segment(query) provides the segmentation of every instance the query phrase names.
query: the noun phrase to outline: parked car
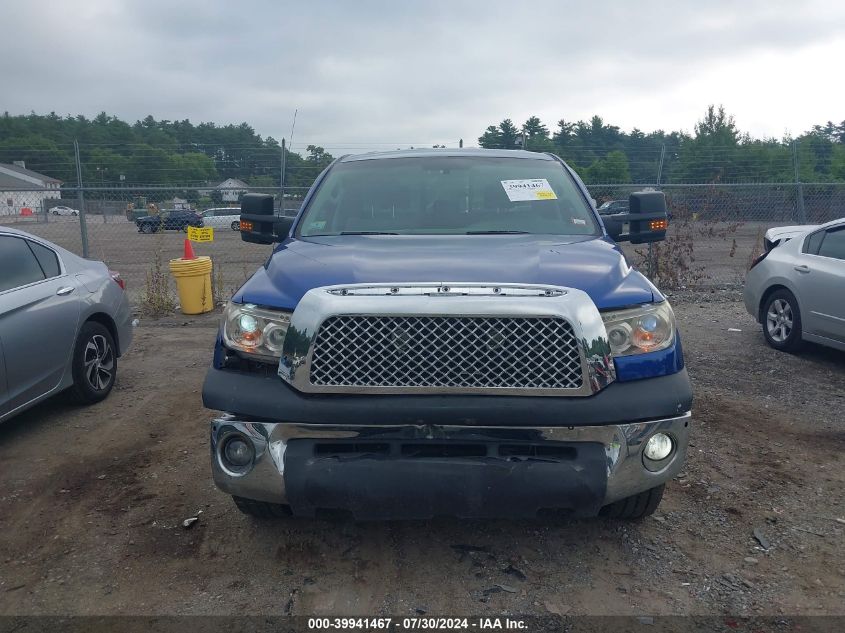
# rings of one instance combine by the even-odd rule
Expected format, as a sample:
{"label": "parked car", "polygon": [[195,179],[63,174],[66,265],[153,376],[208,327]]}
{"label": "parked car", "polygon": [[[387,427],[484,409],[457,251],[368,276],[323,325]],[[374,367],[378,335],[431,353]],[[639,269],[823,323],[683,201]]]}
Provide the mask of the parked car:
{"label": "parked car", "polygon": [[234,208],[213,208],[203,211],[201,215],[205,226],[209,226],[217,228],[222,227],[229,227],[234,231],[239,231],[240,209],[236,207]]}
{"label": "parked car", "polygon": [[602,205],[598,207],[598,213],[601,215],[611,215],[619,213],[629,213],[629,200],[612,200],[603,203]]}
{"label": "parked car", "polygon": [[186,231],[189,226],[200,227],[204,226],[203,219],[198,214],[192,211],[174,210],[164,210],[158,215],[149,215],[141,217],[135,220],[136,225],[141,233],[153,233],[163,230],[173,230]]}
{"label": "parked car", "polygon": [[769,345],[783,351],[797,351],[805,340],[845,350],[845,218],[820,225],[769,229],[764,238],[765,252],[755,260],[746,278],[744,300],[747,310],[762,326],[764,336]]}
{"label": "parked car", "polygon": [[600,216],[602,216],[602,221],[607,228],[609,233],[623,233],[627,231],[628,225],[626,218],[621,218],[618,216],[629,214],[629,200],[613,200],[606,202],[599,206],[597,210]]}
{"label": "parked car", "polygon": [[52,243],[30,234],[9,228],[0,228],[0,422],[22,412],[48,397],[67,389],[81,403],[93,403],[104,399],[113,387],[118,367],[118,358],[126,351],[132,340],[131,314],[123,280],[103,263],[80,258]]}
{"label": "parked car", "polygon": [[50,207],[50,212],[54,215],[58,216],[62,215],[67,216],[79,216],[79,211],[75,209],[65,206],[61,206]]}
{"label": "parked car", "polygon": [[[602,223],[579,176],[556,156],[522,151],[462,150],[412,150],[348,156],[335,160],[312,186],[296,219],[274,215],[272,195],[248,194],[242,199],[241,238],[249,242],[281,244],[233,297],[226,308],[202,395],[206,408],[226,412],[210,424],[214,481],[243,512],[260,516],[313,516],[323,511],[347,511],[358,519],[530,516],[551,512],[639,519],[657,509],[666,482],[681,470],[687,445],[692,397],[672,308],[657,288],[630,266]],[[665,239],[666,203],[661,191],[632,193],[639,218],[632,234],[615,236],[638,244]]]}

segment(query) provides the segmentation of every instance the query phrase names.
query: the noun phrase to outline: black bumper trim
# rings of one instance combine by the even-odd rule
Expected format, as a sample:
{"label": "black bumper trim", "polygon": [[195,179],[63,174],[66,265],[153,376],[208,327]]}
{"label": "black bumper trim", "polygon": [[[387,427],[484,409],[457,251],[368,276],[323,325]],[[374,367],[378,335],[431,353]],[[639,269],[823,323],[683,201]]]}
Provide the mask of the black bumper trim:
{"label": "black bumper trim", "polygon": [[206,408],[234,414],[244,419],[311,424],[371,425],[424,424],[481,426],[579,426],[621,424],[676,416],[691,409],[692,392],[686,369],[671,375],[627,382],[615,382],[591,397],[537,397],[525,396],[387,395],[303,394],[293,389],[280,378],[212,368],[208,371],[203,387],[203,403]]}
{"label": "black bumper trim", "polygon": [[429,519],[439,516],[454,516],[462,518],[494,518],[503,516],[533,518],[544,510],[569,512],[579,516],[596,516],[606,493],[606,457],[601,443],[583,443],[578,447],[578,461],[561,461],[550,459],[532,459],[514,460],[490,457],[437,458],[433,457],[411,458],[400,456],[361,455],[356,457],[319,457],[314,451],[316,442],[312,440],[293,440],[288,444],[285,456],[285,485],[287,498],[294,515],[313,517],[321,510],[349,511],[356,520]]}

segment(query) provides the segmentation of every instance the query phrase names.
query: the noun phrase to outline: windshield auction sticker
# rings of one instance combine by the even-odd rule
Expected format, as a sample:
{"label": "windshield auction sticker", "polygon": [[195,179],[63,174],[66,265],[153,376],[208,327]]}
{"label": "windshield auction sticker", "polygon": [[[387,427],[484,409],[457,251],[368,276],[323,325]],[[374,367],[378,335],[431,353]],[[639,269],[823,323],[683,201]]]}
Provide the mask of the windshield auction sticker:
{"label": "windshield auction sticker", "polygon": [[558,198],[546,179],[526,179],[524,180],[505,180],[501,181],[503,187],[510,201],[514,202],[523,201],[546,200],[554,200]]}

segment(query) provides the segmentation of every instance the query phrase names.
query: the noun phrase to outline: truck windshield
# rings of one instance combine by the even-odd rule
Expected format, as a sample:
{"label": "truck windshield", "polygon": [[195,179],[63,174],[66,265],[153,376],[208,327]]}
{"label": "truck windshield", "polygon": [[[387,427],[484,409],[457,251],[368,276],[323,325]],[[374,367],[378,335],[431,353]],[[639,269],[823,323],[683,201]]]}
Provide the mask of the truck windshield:
{"label": "truck windshield", "polygon": [[429,156],[340,162],[332,168],[310,202],[300,223],[299,236],[306,237],[349,234],[454,234],[521,233],[567,235],[599,235],[600,231],[590,208],[573,180],[558,162],[549,160],[488,157]]}

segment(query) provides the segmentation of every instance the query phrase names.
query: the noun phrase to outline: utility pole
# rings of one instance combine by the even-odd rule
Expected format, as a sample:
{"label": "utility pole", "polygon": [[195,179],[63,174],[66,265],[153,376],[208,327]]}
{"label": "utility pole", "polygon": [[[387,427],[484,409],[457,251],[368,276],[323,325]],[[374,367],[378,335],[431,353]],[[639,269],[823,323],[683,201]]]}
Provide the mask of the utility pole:
{"label": "utility pole", "polygon": [[84,196],[82,186],[82,173],[79,149],[78,141],[74,139],[74,147],[77,175],[77,187],[79,210],[79,218],[81,235],[82,249],[82,254],[83,258],[89,258],[89,250],[85,207]]}
{"label": "utility pole", "polygon": [[286,141],[283,137],[281,144],[281,165],[280,167],[281,171],[280,178],[280,215],[285,216],[285,183],[286,161]]}

